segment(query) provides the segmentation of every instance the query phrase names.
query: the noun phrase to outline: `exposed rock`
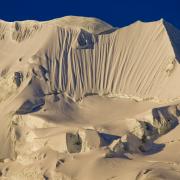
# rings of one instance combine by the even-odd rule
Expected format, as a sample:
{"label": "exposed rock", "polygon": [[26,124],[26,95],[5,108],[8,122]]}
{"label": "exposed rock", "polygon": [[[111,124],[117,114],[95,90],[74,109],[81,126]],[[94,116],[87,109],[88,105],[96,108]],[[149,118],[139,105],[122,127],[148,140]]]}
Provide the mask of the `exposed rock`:
{"label": "exposed rock", "polygon": [[82,30],[80,30],[79,35],[78,33],[77,39],[73,42],[72,47],[78,49],[92,49],[94,46],[95,40],[94,35],[93,35],[86,31]]}
{"label": "exposed rock", "polygon": [[22,72],[15,72],[14,75],[14,81],[17,87],[19,87],[21,84],[23,80],[23,76]]}
{"label": "exposed rock", "polygon": [[116,157],[123,156],[123,155],[125,152],[125,147],[123,143],[120,138],[115,140],[108,146],[109,150],[106,155],[106,157],[114,157],[115,156]]}
{"label": "exposed rock", "polygon": [[66,135],[66,139],[67,151],[70,153],[79,153],[81,151],[82,147],[82,142],[81,138],[78,133],[72,134],[74,133],[67,133]]}

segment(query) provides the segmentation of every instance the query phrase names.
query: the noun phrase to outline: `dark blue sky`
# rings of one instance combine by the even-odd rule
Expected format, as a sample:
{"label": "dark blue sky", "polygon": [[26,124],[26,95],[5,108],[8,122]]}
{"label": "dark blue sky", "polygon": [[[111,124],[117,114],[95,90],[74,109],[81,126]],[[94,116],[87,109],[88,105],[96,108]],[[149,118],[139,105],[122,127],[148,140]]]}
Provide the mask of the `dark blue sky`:
{"label": "dark blue sky", "polygon": [[121,27],[129,24],[137,20],[148,21],[153,21],[158,19],[163,18],[171,23],[180,29],[180,0],[103,0],[43,0],[5,0],[1,2],[0,15],[0,19],[9,21],[22,20],[32,19],[39,20],[47,20],[68,15],[88,16],[93,17],[97,17],[115,26]]}

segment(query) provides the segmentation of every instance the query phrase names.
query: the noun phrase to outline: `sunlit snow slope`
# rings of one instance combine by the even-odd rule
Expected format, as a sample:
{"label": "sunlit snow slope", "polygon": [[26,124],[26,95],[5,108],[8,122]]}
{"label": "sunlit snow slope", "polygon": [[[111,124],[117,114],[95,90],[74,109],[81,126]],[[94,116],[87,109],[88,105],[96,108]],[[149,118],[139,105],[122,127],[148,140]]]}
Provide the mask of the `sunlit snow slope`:
{"label": "sunlit snow slope", "polygon": [[[101,21],[96,19],[76,17],[63,17],[65,18],[44,22],[40,22],[30,21],[10,23],[1,21],[1,39],[0,43],[1,51],[1,70],[7,69],[11,70],[12,66],[22,65],[22,69],[18,69],[24,74],[31,73],[32,81],[37,81],[44,94],[56,92],[59,93],[64,93],[76,100],[81,98],[86,95],[96,93],[101,95],[108,94],[115,96],[122,94],[130,96],[135,96],[141,98],[152,98],[169,99],[179,97],[180,87],[178,77],[180,74],[180,68],[179,63],[180,55],[178,54],[180,47],[178,39],[180,38],[180,32],[171,25],[163,20],[149,23],[137,22],[129,26],[120,29],[114,28],[107,24]],[[27,69],[24,68],[24,63],[27,67]]]}
{"label": "sunlit snow slope", "polygon": [[[27,180],[35,179],[40,180],[54,179],[75,180],[106,180],[123,178],[129,180],[136,178],[138,180],[159,177],[158,173],[165,175],[168,180],[174,177],[180,178],[179,170],[178,153],[174,153],[169,144],[173,144],[176,150],[179,142],[180,98],[180,31],[162,19],[158,21],[145,23],[138,21],[126,27],[116,28],[98,19],[72,16],[68,16],[44,22],[32,21],[20,21],[12,22],[0,21],[0,140],[0,178],[10,179]],[[167,165],[166,175],[162,173],[164,169]],[[170,166],[177,166],[175,171]],[[154,162],[167,164],[160,165]],[[115,161],[113,157],[119,157]],[[159,144],[154,143],[157,139]],[[169,163],[170,159],[174,162]]]}

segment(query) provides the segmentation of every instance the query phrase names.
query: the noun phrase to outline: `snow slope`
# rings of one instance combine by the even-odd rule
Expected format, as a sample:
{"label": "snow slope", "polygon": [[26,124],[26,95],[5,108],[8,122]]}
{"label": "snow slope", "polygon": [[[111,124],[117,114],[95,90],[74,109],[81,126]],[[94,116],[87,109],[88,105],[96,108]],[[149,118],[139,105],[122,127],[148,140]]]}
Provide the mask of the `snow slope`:
{"label": "snow slope", "polygon": [[[0,137],[0,179],[41,179],[102,180],[137,179],[146,179],[161,178],[162,174],[166,179],[179,179],[179,160],[173,152],[178,147],[179,139],[179,110],[180,86],[179,82],[180,72],[180,32],[174,26],[162,19],[158,21],[145,23],[138,21],[126,27],[116,28],[98,19],[72,16],[69,16],[44,22],[32,21],[22,21],[12,22],[0,21],[0,86],[1,90],[0,97],[0,122],[1,126]],[[169,147],[170,142],[174,142],[174,147]],[[122,171],[117,170],[122,167]]]}

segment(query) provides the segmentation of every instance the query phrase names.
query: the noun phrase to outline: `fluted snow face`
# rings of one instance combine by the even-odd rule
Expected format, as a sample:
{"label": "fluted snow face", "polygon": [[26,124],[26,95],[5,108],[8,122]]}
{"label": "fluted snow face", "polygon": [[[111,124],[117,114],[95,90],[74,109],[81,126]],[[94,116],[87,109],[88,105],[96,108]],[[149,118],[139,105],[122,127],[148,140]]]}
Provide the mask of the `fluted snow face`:
{"label": "fluted snow face", "polygon": [[[127,27],[113,31],[108,33],[94,34],[81,29],[66,28],[58,27],[56,33],[53,33],[51,37],[51,42],[49,42],[37,53],[40,60],[40,64],[46,69],[50,80],[50,91],[55,91],[64,92],[76,99],[82,98],[85,95],[93,93],[102,94],[110,94],[115,96],[120,94],[124,94],[144,98],[158,97],[159,98],[175,98],[176,92],[165,97],[166,92],[164,91],[172,79],[171,75],[176,72],[179,67],[173,47],[169,39],[169,37],[163,21],[156,21],[158,22],[148,23],[137,22]],[[177,77],[173,82],[175,84],[179,83]],[[178,91],[180,90],[180,86],[178,86]]]}
{"label": "fluted snow face", "polygon": [[[20,43],[13,44],[13,48],[21,50],[21,44],[24,43],[22,50],[25,46],[24,56],[25,58],[30,41],[33,51],[28,52],[26,63],[33,69],[34,76],[38,76],[39,81],[45,94],[50,93],[57,92],[66,94],[76,100],[80,99],[89,94],[109,95],[114,96],[122,95],[135,96],[141,98],[148,98],[171,99],[179,97],[180,87],[178,77],[180,72],[179,65],[179,56],[180,44],[179,40],[180,34],[178,30],[162,20],[150,23],[137,22],[129,26],[120,29],[116,29],[104,22],[93,18],[86,18],[70,16],[61,19],[57,19],[47,22],[39,22],[33,21],[17,22],[9,24],[2,22],[1,31],[6,33],[5,29],[11,25],[10,37]],[[169,94],[169,86],[174,87]],[[1,39],[6,39],[2,34]],[[36,45],[38,39],[39,46]],[[1,41],[2,45],[6,41]],[[39,43],[41,41],[44,43]]]}

